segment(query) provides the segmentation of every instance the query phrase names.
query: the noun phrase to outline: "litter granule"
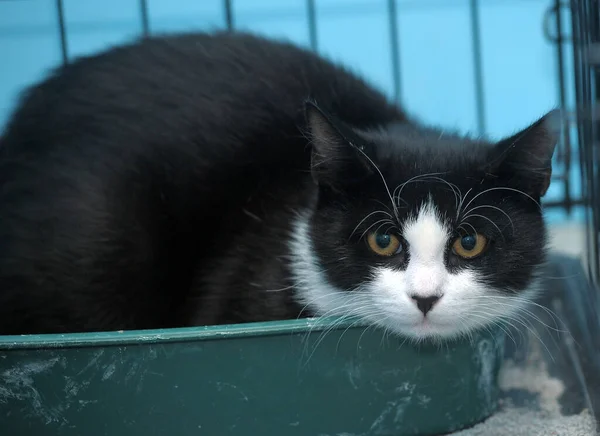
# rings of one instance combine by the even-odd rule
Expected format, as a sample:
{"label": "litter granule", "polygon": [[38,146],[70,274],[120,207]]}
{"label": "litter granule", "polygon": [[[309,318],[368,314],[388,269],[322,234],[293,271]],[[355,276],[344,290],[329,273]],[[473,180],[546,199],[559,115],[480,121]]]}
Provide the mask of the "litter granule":
{"label": "litter granule", "polygon": [[559,400],[565,389],[562,381],[550,376],[538,342],[532,341],[526,364],[522,367],[511,360],[505,361],[500,377],[500,386],[502,390],[522,390],[535,395],[538,399],[538,407],[534,410],[524,407],[514,407],[510,401],[504,401],[499,411],[483,423],[479,424],[472,428],[455,433],[454,436],[595,436],[597,431],[596,423],[592,415],[588,410],[584,410],[578,415],[565,416],[561,412]]}
{"label": "litter granule", "polygon": [[534,411],[518,408],[507,407],[500,411],[486,421],[470,429],[464,430],[454,434],[456,436],[594,436],[596,432],[593,418],[586,409],[578,415],[568,416],[553,416],[541,411]]}

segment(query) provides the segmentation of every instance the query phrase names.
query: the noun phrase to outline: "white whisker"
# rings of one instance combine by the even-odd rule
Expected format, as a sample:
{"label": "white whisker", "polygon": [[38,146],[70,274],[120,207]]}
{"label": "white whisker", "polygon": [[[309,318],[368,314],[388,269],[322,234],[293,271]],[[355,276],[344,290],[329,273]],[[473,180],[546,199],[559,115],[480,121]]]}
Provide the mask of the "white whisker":
{"label": "white whisker", "polygon": [[[410,183],[422,178],[425,178],[430,176],[434,176],[443,175],[444,173],[437,172],[435,173],[430,173],[419,175],[412,177],[395,188],[392,197],[395,198],[401,199],[401,194],[404,187]],[[397,190],[399,190],[397,195],[396,192]]]}
{"label": "white whisker", "polygon": [[496,223],[495,223],[489,218],[483,215],[477,214],[472,214],[472,213],[463,218],[463,220],[466,220],[470,218],[471,217],[480,217],[480,218],[488,220],[498,231],[504,240],[505,239],[504,235],[502,231],[498,226]]}
{"label": "white whisker", "polygon": [[363,218],[357,225],[351,233],[349,238],[350,240],[360,226],[362,224],[369,218],[374,215],[379,213],[387,215],[390,218],[392,218],[392,215],[384,211],[377,210],[370,213]]}
{"label": "white whisker", "polygon": [[[381,225],[389,224],[393,226],[396,224],[388,219],[383,219],[377,221],[372,224],[362,233],[360,238],[362,239],[372,228],[381,223],[383,223]],[[379,229],[381,227],[380,225]]]}
{"label": "white whisker", "polygon": [[356,148],[371,164],[379,174],[392,204],[392,209],[397,220],[399,221],[399,218],[396,204],[390,191],[387,183],[382,173],[379,169],[371,159],[364,151],[359,148]]}
{"label": "white whisker", "polygon": [[535,203],[541,211],[541,205],[532,197],[528,194],[520,190],[514,188],[504,187],[493,187],[495,188],[490,188],[483,191],[474,196],[465,207],[465,209],[468,209],[469,205],[480,196],[486,193],[499,190],[505,190],[515,192],[520,194],[526,197]]}
{"label": "white whisker", "polygon": [[502,209],[495,206],[489,205],[481,205],[470,209],[466,212],[464,213],[467,215],[474,211],[478,209],[485,208],[490,208],[498,211],[502,213],[507,217],[511,224],[513,233],[515,232],[514,224],[511,218],[508,213],[507,213],[503,210]]}
{"label": "white whisker", "polygon": [[474,188],[470,188],[466,193],[464,197],[462,197],[459,203],[456,214],[456,219],[457,221],[459,217],[461,212],[462,206],[464,202],[472,190]]}

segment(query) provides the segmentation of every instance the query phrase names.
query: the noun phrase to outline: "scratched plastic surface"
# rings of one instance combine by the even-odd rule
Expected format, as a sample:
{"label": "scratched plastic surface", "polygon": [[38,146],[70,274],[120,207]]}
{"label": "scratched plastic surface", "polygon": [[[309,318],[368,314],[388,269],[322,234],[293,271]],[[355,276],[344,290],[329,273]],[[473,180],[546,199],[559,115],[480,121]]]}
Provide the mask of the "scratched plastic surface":
{"label": "scratched plastic surface", "polygon": [[151,435],[276,436],[435,435],[470,426],[488,417],[495,409],[498,395],[497,376],[502,354],[503,337],[499,332],[476,335],[473,342],[463,341],[441,346],[425,345],[417,347],[380,331],[351,325],[349,321],[331,329],[332,321],[298,320],[291,321],[186,329],[115,333],[0,337],[0,435],[24,435],[147,436]]}

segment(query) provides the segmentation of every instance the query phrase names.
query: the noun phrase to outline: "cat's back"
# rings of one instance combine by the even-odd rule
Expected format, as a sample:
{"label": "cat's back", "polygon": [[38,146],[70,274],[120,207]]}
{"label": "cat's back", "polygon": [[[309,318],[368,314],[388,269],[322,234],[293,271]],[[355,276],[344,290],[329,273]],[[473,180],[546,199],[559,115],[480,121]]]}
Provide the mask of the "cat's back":
{"label": "cat's back", "polygon": [[63,143],[74,137],[120,139],[119,147],[148,147],[153,144],[167,144],[172,147],[185,142],[215,147],[236,147],[240,142],[235,139],[262,138],[267,132],[272,136],[288,137],[297,134],[297,127],[303,125],[302,110],[304,99],[314,99],[327,110],[356,126],[367,126],[397,119],[400,115],[397,109],[358,77],[308,51],[291,44],[273,41],[247,34],[226,32],[211,34],[192,34],[152,37],[96,55],[75,60],[72,64],[59,68],[46,80],[24,93],[21,104],[8,124],[5,143],[18,142],[20,147],[33,146],[39,138],[43,138],[43,148],[49,149],[54,139]]}
{"label": "cat's back", "polygon": [[[275,244],[284,256],[283,236],[290,219],[287,210],[298,209],[306,190],[310,157],[309,143],[303,134],[305,99],[314,99],[324,108],[357,127],[384,124],[401,117],[401,113],[380,94],[357,77],[303,49],[249,35],[220,33],[154,37],[75,61],[54,71],[48,78],[25,92],[0,141],[0,332],[71,331],[160,327],[182,325],[181,313],[198,270],[209,259],[232,254],[227,248],[276,236],[269,254],[275,258]],[[246,210],[265,210],[270,221],[253,228]],[[219,287],[218,293],[246,292],[241,288]],[[266,250],[262,244],[247,251]],[[230,262],[228,271],[237,274]]]}

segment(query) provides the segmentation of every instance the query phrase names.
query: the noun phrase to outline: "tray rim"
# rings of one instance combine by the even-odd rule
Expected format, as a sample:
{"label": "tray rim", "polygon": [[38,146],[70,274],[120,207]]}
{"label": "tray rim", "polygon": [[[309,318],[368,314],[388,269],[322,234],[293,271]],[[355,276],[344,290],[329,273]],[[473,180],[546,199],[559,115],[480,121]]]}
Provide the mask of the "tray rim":
{"label": "tray rim", "polygon": [[[129,330],[56,334],[4,335],[0,335],[0,355],[16,350],[35,350],[120,346],[138,346],[156,344],[214,341],[233,339],[248,339],[272,336],[286,336],[304,334],[321,334],[325,331],[331,332],[353,330],[365,330],[373,329],[373,325],[364,320],[352,317],[313,317],[298,319],[189,327],[141,330]],[[471,347],[480,339],[487,338],[498,340],[502,335],[500,329],[492,328],[472,331],[470,335],[447,338],[442,341],[445,346],[458,347],[462,346]],[[439,348],[440,340],[421,340],[416,343],[398,335],[398,339],[403,343],[402,348],[420,349],[432,347]]]}
{"label": "tray rim", "polygon": [[173,328],[138,330],[128,330],[55,334],[4,335],[0,335],[0,352],[18,349],[49,349],[78,347],[139,345],[148,344],[213,340],[221,340],[233,338],[247,338],[302,333],[321,332],[325,330],[354,329],[366,328],[367,324],[354,318],[322,317],[324,318],[303,318],[299,319],[204,326]]}

